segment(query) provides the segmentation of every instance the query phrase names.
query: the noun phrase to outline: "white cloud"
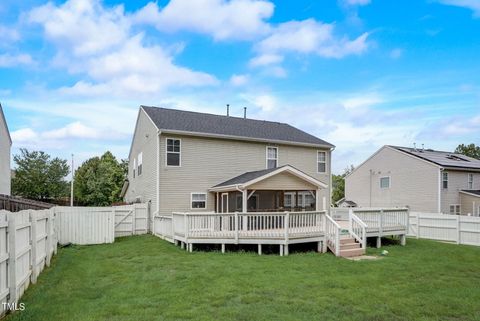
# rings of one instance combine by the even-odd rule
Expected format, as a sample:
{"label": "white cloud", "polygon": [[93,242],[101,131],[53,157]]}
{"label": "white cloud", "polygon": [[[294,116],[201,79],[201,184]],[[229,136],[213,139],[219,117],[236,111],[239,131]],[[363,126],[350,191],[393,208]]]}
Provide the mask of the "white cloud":
{"label": "white cloud", "polygon": [[284,57],[280,55],[276,54],[262,54],[262,55],[252,58],[249,63],[250,66],[253,67],[263,66],[273,64],[281,63],[284,59]]}
{"label": "white cloud", "polygon": [[350,55],[358,55],[363,53],[368,49],[367,38],[369,33],[364,33],[355,39],[351,40],[345,37],[338,37],[334,34],[335,24],[328,24],[316,21],[314,18],[301,21],[291,21],[279,24],[269,36],[258,43],[256,49],[259,55],[251,61],[261,60],[264,55],[273,55],[278,56],[285,53],[290,52],[305,54],[315,54],[322,57],[329,58],[341,58]]}
{"label": "white cloud", "polygon": [[244,40],[253,39],[268,32],[270,26],[264,21],[272,16],[274,9],[273,3],[261,0],[171,0],[164,8],[160,9],[156,3],[151,2],[136,13],[133,17],[134,23],[144,23],[153,25],[158,29],[162,31],[172,32],[184,30],[192,32],[211,35],[216,40],[237,39]]}
{"label": "white cloud", "polygon": [[480,18],[480,1],[476,0],[439,0],[439,2],[443,4],[448,5],[466,8],[472,10],[474,14],[475,17]]}
{"label": "white cloud", "polygon": [[14,131],[12,131],[11,134],[12,141],[15,143],[21,143],[34,140],[38,138],[38,134],[35,132],[30,128],[24,128]]}
{"label": "white cloud", "polygon": [[12,41],[16,41],[20,40],[20,35],[18,31],[16,29],[1,25],[0,26],[0,40],[9,42]]}
{"label": "white cloud", "polygon": [[275,97],[271,95],[264,94],[253,98],[252,103],[260,108],[264,112],[270,112],[274,110],[276,108],[277,102]]}
{"label": "white cloud", "polygon": [[249,80],[249,76],[247,75],[239,75],[235,74],[231,76],[230,80],[230,84],[234,86],[243,86],[247,84]]}
{"label": "white cloud", "polygon": [[26,54],[24,54],[12,55],[7,53],[5,54],[1,54],[0,57],[0,67],[16,67],[19,65],[29,65],[33,63],[33,60],[30,55]]}
{"label": "white cloud", "polygon": [[203,86],[216,84],[217,80],[209,74],[192,70],[175,64],[174,57],[183,46],[173,46],[170,51],[158,45],[146,45],[143,33],[135,34],[132,28],[131,16],[126,15],[122,5],[111,8],[103,7],[99,0],[70,0],[63,4],[56,7],[52,2],[34,9],[29,14],[30,21],[42,25],[46,37],[57,46],[58,52],[54,60],[55,65],[61,68],[66,68],[71,73],[88,76],[88,79],[79,80],[73,86],[60,88],[60,93],[72,95],[95,96],[108,94],[123,97],[146,94],[157,93],[170,87],[195,86]]}

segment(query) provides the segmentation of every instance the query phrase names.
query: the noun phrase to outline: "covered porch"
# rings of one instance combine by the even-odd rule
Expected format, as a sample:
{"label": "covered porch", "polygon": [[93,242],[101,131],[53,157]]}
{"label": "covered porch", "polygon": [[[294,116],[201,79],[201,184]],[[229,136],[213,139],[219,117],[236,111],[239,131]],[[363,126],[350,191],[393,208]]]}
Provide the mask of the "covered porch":
{"label": "covered porch", "polygon": [[327,206],[326,201],[326,191],[328,185],[312,177],[289,165],[286,165],[279,168],[248,172],[212,187],[209,191],[215,194],[215,213],[251,212],[316,211],[325,210]]}

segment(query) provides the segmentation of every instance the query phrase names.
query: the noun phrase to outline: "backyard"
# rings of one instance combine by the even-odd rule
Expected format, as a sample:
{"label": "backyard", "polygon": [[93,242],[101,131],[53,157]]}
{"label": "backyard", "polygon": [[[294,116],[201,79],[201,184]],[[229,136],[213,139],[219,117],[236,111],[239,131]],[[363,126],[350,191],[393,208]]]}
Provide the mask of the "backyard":
{"label": "backyard", "polygon": [[294,253],[287,257],[272,255],[259,256],[252,252],[233,252],[222,254],[213,251],[188,253],[171,244],[149,235],[117,239],[113,245],[73,246],[61,249],[49,268],[39,277],[38,283],[30,287],[21,300],[27,309],[8,316],[7,320],[225,320],[480,320],[480,248],[424,240],[408,239],[406,247],[395,245],[384,247],[380,250],[369,248],[368,254],[375,255],[386,249],[390,253],[385,257],[375,260],[352,261],[314,252]]}

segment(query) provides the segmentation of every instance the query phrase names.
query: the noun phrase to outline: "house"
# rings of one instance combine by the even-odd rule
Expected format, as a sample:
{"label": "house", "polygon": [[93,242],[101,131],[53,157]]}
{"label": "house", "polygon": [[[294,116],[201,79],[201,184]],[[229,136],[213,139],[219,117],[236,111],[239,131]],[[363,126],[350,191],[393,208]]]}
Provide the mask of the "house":
{"label": "house", "polygon": [[11,139],[6,121],[1,104],[0,105],[0,194],[10,195],[11,191],[11,177],[10,160],[12,140]]}
{"label": "house", "polygon": [[361,207],[408,207],[413,211],[470,215],[480,215],[480,160],[454,153],[429,149],[422,149],[386,145],[381,148],[346,177],[345,184],[345,198],[354,202]]}
{"label": "house", "polygon": [[128,183],[124,187],[125,202],[150,202],[153,214],[170,215],[174,212],[234,212],[323,210],[330,207],[331,191],[331,155],[334,145],[287,124],[239,117],[225,116],[155,107],[140,106],[129,157]]}
{"label": "house", "polygon": [[340,208],[350,208],[357,207],[357,204],[355,202],[348,200],[344,198],[342,198],[336,202],[335,205]]}

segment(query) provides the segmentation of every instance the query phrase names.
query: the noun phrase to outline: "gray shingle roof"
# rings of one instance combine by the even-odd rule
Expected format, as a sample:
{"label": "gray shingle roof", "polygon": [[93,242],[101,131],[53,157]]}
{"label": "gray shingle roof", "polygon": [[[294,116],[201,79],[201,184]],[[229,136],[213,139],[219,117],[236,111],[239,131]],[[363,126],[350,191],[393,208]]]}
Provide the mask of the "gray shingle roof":
{"label": "gray shingle roof", "polygon": [[433,149],[425,149],[425,150],[406,147],[390,146],[391,147],[422,159],[446,168],[471,169],[480,169],[480,160],[463,155],[450,152],[431,150]]}
{"label": "gray shingle roof", "polygon": [[156,125],[161,130],[183,131],[196,133],[218,135],[230,136],[242,138],[250,138],[271,141],[279,141],[317,145],[328,147],[334,147],[334,145],[287,124],[283,123],[242,118],[179,110],[155,107],[141,106]]}
{"label": "gray shingle roof", "polygon": [[284,166],[276,168],[247,172],[245,173],[228,180],[213,187],[214,188],[224,186],[228,186],[240,184],[243,184],[259,177],[261,177],[280,168],[284,167],[289,165],[284,165]]}
{"label": "gray shingle roof", "polygon": [[478,195],[480,198],[480,190],[463,190],[461,191],[469,193],[471,194]]}

